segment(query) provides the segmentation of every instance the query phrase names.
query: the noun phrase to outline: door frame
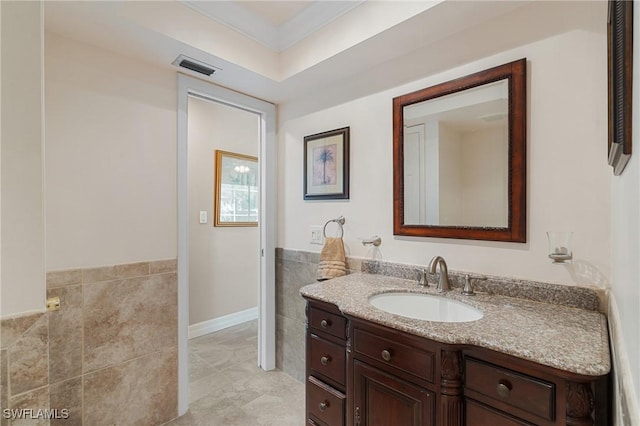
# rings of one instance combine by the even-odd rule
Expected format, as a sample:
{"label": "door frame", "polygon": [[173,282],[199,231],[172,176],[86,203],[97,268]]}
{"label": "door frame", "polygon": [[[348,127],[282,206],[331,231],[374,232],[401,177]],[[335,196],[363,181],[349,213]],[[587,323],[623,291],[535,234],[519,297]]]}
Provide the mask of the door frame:
{"label": "door frame", "polygon": [[260,118],[259,169],[260,205],[259,219],[260,237],[260,284],[258,312],[258,366],[264,370],[275,369],[276,347],[275,266],[276,200],[276,108],[273,104],[179,73],[178,78],[177,168],[178,270],[178,415],[182,415],[187,411],[189,404],[189,383],[188,328],[189,324],[188,229],[188,97],[193,96],[234,107],[258,114]]}

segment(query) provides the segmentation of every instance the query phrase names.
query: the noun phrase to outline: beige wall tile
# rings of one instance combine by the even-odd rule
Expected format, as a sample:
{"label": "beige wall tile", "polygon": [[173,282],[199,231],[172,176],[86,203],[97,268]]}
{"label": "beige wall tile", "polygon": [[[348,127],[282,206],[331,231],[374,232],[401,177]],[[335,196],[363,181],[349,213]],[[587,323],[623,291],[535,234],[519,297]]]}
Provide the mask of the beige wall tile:
{"label": "beige wall tile", "polygon": [[[161,424],[177,416],[177,263],[175,259],[93,268],[47,272],[47,297],[61,297],[61,307],[59,311],[6,319],[1,322],[0,379],[0,407],[70,410],[68,419],[36,420],[0,420],[0,425],[94,425]],[[83,414],[83,400],[86,408]]]}
{"label": "beige wall tile", "polygon": [[44,315],[43,313],[37,313],[17,317],[4,319],[0,321],[1,332],[0,333],[0,348],[7,348],[13,344],[31,327],[36,323],[38,319]]}
{"label": "beige wall tile", "polygon": [[156,274],[169,272],[173,272],[177,271],[177,259],[169,259],[167,260],[162,260],[149,262],[150,274]]}
{"label": "beige wall tile", "polygon": [[[4,349],[0,351],[0,408],[4,408],[8,407],[8,362],[7,351],[8,350]],[[1,412],[0,415],[1,418]]]}
{"label": "beige wall tile", "polygon": [[177,414],[177,347],[155,353],[91,373],[84,376],[84,401],[85,407],[84,424],[93,426],[110,425],[158,425],[175,418]]}
{"label": "beige wall tile", "polygon": [[138,277],[142,276],[149,275],[149,262],[141,262],[137,263],[125,264],[120,265],[116,265],[117,278],[125,278]]}
{"label": "beige wall tile", "polygon": [[83,283],[90,283],[136,277],[145,276],[149,274],[149,262],[139,262],[137,263],[125,264],[92,268],[82,269]]}
{"label": "beige wall tile", "polygon": [[82,285],[75,285],[66,287],[50,289],[47,292],[47,297],[59,296],[61,300],[61,308],[57,311],[49,312],[49,383],[56,383],[82,374],[83,305],[82,290]]}
{"label": "beige wall tile", "polygon": [[12,396],[35,389],[48,384],[48,370],[49,365],[48,354],[48,317],[42,314],[39,319],[12,345],[8,348],[9,362],[9,387]]}
{"label": "beige wall tile", "polygon": [[82,284],[82,269],[73,269],[71,270],[51,271],[46,273],[46,280],[47,288],[55,288],[64,286]]}
{"label": "beige wall tile", "polygon": [[84,309],[84,371],[88,372],[109,366],[165,348],[177,345],[177,277],[175,273],[170,273],[130,279],[86,284],[83,289]]}
{"label": "beige wall tile", "polygon": [[[16,396],[11,398],[9,402],[11,409],[29,409],[33,410],[33,416],[36,417],[37,411],[40,410],[45,410],[50,408],[49,395],[49,387],[45,386]],[[48,419],[42,418],[33,419],[31,418],[16,418],[11,420],[7,423],[12,426],[48,426],[50,423]]]}
{"label": "beige wall tile", "polygon": [[117,277],[116,269],[115,266],[102,266],[104,267],[88,268],[82,270],[82,283],[91,283],[104,281],[115,280]]}
{"label": "beige wall tile", "polygon": [[68,418],[51,419],[51,426],[80,426],[83,424],[82,415],[82,377],[77,377],[72,379],[57,383],[50,386],[50,403],[51,409],[58,410],[58,413],[62,414],[62,410],[68,410]]}

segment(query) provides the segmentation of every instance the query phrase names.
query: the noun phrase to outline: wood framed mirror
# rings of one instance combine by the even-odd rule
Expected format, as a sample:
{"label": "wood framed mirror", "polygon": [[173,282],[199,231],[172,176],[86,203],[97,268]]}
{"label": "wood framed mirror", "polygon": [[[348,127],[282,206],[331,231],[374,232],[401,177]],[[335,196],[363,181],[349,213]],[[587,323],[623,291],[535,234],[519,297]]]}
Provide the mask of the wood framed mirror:
{"label": "wood framed mirror", "polygon": [[219,150],[215,150],[215,154],[214,211],[214,227],[229,227],[258,226],[259,191],[258,174],[258,157]]}
{"label": "wood framed mirror", "polygon": [[609,0],[608,22],[607,27],[608,52],[608,162],[613,168],[614,175],[618,176],[622,173],[631,156],[632,150],[632,96],[633,74],[633,11],[634,3],[630,1],[623,1]]}
{"label": "wood framed mirror", "polygon": [[393,99],[394,235],[518,242],[526,242],[526,58],[400,96]]}

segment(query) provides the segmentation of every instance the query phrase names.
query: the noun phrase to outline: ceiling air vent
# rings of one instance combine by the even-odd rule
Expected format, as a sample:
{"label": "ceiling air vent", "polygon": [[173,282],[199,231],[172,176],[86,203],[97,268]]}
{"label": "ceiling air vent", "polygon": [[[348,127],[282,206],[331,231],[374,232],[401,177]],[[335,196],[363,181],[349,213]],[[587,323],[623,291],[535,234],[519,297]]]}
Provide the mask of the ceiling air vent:
{"label": "ceiling air vent", "polygon": [[213,75],[216,72],[222,70],[219,68],[217,68],[200,61],[194,59],[183,55],[179,55],[171,64],[182,67],[204,75],[209,76]]}

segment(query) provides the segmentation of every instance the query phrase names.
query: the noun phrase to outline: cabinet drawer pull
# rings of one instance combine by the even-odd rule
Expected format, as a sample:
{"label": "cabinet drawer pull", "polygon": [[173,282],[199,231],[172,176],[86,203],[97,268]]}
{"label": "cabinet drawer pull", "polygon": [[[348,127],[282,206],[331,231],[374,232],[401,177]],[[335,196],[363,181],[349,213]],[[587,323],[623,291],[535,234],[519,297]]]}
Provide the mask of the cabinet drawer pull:
{"label": "cabinet drawer pull", "polygon": [[322,319],[320,323],[320,325],[322,328],[326,328],[330,326],[331,324],[331,322],[325,319]]}
{"label": "cabinet drawer pull", "polygon": [[323,412],[330,406],[329,401],[325,400],[326,401],[321,402],[318,407],[320,411],[324,411]]}
{"label": "cabinet drawer pull", "polygon": [[511,388],[512,388],[511,383],[505,380],[500,380],[498,385],[497,386],[496,390],[499,396],[503,398],[507,398],[509,397]]}
{"label": "cabinet drawer pull", "polygon": [[389,350],[386,349],[381,352],[381,356],[383,359],[383,360],[387,361],[387,362],[391,360],[391,354]]}
{"label": "cabinet drawer pull", "polygon": [[331,357],[327,355],[326,356],[322,356],[320,359],[320,363],[324,366],[328,365],[331,361]]}

